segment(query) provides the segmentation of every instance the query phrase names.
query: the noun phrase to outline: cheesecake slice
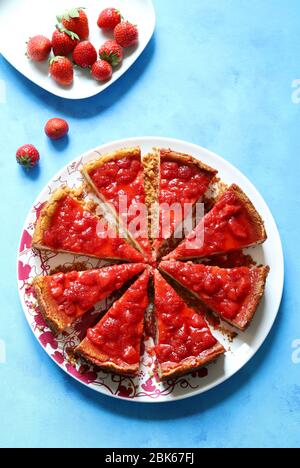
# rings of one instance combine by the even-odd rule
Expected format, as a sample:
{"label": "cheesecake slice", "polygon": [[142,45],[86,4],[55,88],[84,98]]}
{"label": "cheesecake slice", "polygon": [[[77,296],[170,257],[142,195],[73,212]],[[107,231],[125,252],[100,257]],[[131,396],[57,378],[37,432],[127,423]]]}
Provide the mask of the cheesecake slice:
{"label": "cheesecake slice", "polygon": [[260,244],[264,242],[267,238],[263,220],[247,196],[237,185],[233,184],[226,191],[217,202],[214,206],[204,217],[197,226],[175,250],[163,258],[165,260],[185,260],[206,257],[218,254],[225,254],[229,252]]}
{"label": "cheesecake slice", "polygon": [[189,290],[205,305],[220,318],[235,327],[243,331],[248,327],[252,320],[262,298],[264,293],[267,276],[269,272],[269,267],[258,267],[252,268],[244,267],[240,267],[228,269],[215,266],[206,266],[202,264],[185,263],[174,261],[163,261],[160,265],[160,270]]}
{"label": "cheesecake slice", "polygon": [[41,250],[50,250],[56,252],[65,252],[78,255],[92,256],[100,259],[111,260],[119,260],[129,262],[143,262],[146,258],[115,231],[112,228],[105,219],[97,216],[88,210],[81,201],[77,199],[75,193],[66,186],[55,191],[54,193],[43,209],[36,225],[32,241],[32,247]]}
{"label": "cheesecake slice", "polygon": [[135,247],[149,258],[151,257],[151,247],[148,235],[148,222],[145,201],[144,173],[141,158],[141,151],[139,147],[132,147],[119,150],[109,154],[104,155],[99,158],[88,163],[82,169],[82,173],[87,182],[97,195],[105,204],[108,209],[122,228],[124,228]]}
{"label": "cheesecake slice", "polygon": [[204,318],[194,309],[188,307],[184,301],[170,285],[166,281],[157,270],[155,271],[154,288],[155,293],[154,306],[155,319],[157,329],[155,351],[159,365],[159,377],[163,379],[180,375],[196,370],[200,367],[216,359],[225,353],[225,349],[213,336]]}
{"label": "cheesecake slice", "polygon": [[150,274],[150,270],[146,270],[128,289],[124,295],[117,301],[113,305],[100,321],[94,328],[88,330],[86,337],[75,350],[75,354],[87,361],[103,369],[116,373],[133,376],[138,374],[141,354],[141,344],[144,328],[144,319],[146,310],[149,304],[148,291],[148,285]]}
{"label": "cheesecake slice", "polygon": [[157,230],[153,240],[153,246],[156,258],[160,257],[162,250],[168,239],[172,239],[176,232],[188,215],[192,215],[194,205],[202,198],[218,172],[192,156],[174,151],[170,149],[166,149],[154,148],[152,154],[145,157],[146,164],[145,179],[149,188],[152,200],[154,202],[150,216],[152,224],[156,226]]}
{"label": "cheesecake slice", "polygon": [[73,324],[78,318],[82,316],[100,301],[106,298],[140,273],[145,269],[145,264],[131,264],[115,265],[96,270],[76,271],[65,273],[59,273],[49,276],[43,276],[37,277],[33,280],[33,284],[40,310],[49,326],[56,333],[60,333]]}

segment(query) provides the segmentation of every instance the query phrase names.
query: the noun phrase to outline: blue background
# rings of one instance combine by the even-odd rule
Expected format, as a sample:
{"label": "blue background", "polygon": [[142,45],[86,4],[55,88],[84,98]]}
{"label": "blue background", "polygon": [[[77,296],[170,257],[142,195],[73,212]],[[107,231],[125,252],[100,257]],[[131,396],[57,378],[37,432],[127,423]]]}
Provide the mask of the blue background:
{"label": "blue background", "polygon": [[[7,362],[0,365],[0,446],[51,447],[55,446],[74,447],[157,447],[300,446],[300,366],[292,363],[292,342],[299,337],[299,264],[298,259],[300,147],[299,128],[300,106],[292,103],[292,81],[300,77],[300,5],[299,0],[156,0],[157,26],[155,36],[142,56],[127,74],[102,94],[87,101],[67,102],[48,94],[25,79],[0,57],[0,79],[6,82],[6,103],[0,105],[0,131],[1,267],[1,293],[0,338],[6,342]],[[181,138],[206,147],[220,154],[244,172],[261,192],[273,212],[281,234],[285,253],[286,271],[285,292],[278,320],[264,346],[244,369],[229,381],[206,394],[184,401],[156,406],[136,405],[98,395],[69,378],[50,360],[33,337],[22,312],[16,286],[15,261],[20,232],[26,215],[33,201],[50,178],[64,165],[82,152],[111,140],[140,135],[157,135]],[[34,143],[42,154],[39,168],[27,174],[14,162],[16,147],[28,142]],[[68,119],[71,128],[69,140],[54,144],[45,137],[42,126],[54,115]]]}

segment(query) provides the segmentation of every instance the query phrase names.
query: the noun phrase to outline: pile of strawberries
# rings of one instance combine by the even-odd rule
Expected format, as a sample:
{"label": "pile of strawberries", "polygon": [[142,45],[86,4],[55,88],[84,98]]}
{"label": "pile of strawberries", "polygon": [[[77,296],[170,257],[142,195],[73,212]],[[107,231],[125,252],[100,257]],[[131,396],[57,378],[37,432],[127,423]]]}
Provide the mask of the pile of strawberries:
{"label": "pile of strawberries", "polygon": [[83,8],[74,8],[57,17],[58,23],[52,37],[51,41],[44,36],[40,35],[30,38],[27,44],[27,55],[31,60],[39,62],[46,61],[49,57],[52,50],[54,55],[49,62],[49,72],[51,77],[62,86],[69,86],[73,83],[74,75],[74,65],[86,69],[90,69],[93,77],[97,80],[102,82],[111,79],[113,72],[113,68],[121,64],[123,57],[123,49],[137,44],[139,34],[136,26],[124,20],[120,12],[115,8],[107,8],[100,13],[97,23],[100,28],[105,31],[112,31],[114,38],[106,41],[99,49],[99,57],[93,44],[88,40],[89,36],[89,25],[88,18]]}

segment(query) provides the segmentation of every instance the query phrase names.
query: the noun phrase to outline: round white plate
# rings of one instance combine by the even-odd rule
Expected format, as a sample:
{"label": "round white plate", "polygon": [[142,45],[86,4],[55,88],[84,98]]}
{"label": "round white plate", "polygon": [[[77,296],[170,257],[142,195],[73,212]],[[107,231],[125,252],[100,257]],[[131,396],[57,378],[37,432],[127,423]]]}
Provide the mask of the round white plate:
{"label": "round white plate", "polygon": [[[140,137],[110,143],[88,152],[76,159],[57,174],[44,189],[35,202],[27,217],[22,234],[18,258],[18,286],[21,300],[26,317],[34,334],[50,357],[67,373],[90,388],[107,395],[136,402],[166,402],[189,397],[205,392],[228,379],[245,365],[261,346],[266,338],[275,320],[280,305],[283,287],[284,273],[283,255],[280,237],[273,217],[263,198],[245,176],[229,163],[217,155],[203,148],[183,141],[157,137]],[[73,263],[83,259],[72,255],[55,254],[39,255],[31,250],[30,245],[35,222],[44,203],[55,189],[66,182],[71,188],[82,184],[80,169],[83,164],[107,152],[115,151],[120,147],[140,145],[143,153],[147,153],[153,147],[169,147],[177,151],[190,154],[217,169],[222,180],[229,184],[235,182],[246,192],[264,219],[269,239],[262,245],[251,249],[250,253],[258,263],[269,265],[271,270],[267,282],[264,298],[249,329],[245,333],[241,333],[230,344],[224,335],[218,332],[213,332],[228,350],[225,356],[216,362],[197,372],[162,383],[158,382],[155,377],[150,377],[151,358],[145,350],[140,373],[137,378],[128,378],[103,372],[79,363],[73,363],[67,351],[77,343],[80,330],[75,328],[70,334],[55,338],[42,319],[30,285],[31,279],[37,275],[46,274],[56,266]],[[95,260],[86,259],[90,266],[98,266],[104,264]]]}
{"label": "round white plate", "polygon": [[41,63],[30,62],[25,55],[28,38],[41,33],[51,39],[57,21],[55,16],[62,13],[67,9],[74,7],[74,0],[53,0],[46,2],[38,0],[1,0],[0,31],[0,50],[3,56],[21,73],[36,84],[55,95],[69,99],[84,99],[95,95],[101,92],[123,75],[133,64],[145,49],[153,34],[156,20],[154,8],[151,0],[100,0],[96,2],[92,0],[85,0],[79,2],[81,7],[85,7],[89,19],[90,31],[90,40],[98,51],[100,47],[107,39],[112,38],[112,34],[105,34],[97,27],[97,20],[100,13],[104,8],[113,6],[120,9],[125,19],[139,26],[139,46],[125,50],[125,56],[122,66],[115,69],[112,79],[105,83],[100,83],[93,79],[87,70],[76,69],[73,85],[69,88],[60,86],[48,76],[48,61]]}

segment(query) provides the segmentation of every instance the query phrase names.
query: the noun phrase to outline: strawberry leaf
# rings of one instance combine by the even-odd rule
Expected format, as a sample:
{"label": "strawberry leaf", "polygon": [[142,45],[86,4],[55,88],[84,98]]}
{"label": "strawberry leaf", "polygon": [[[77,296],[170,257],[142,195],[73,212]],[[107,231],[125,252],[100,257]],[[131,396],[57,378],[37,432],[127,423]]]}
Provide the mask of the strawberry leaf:
{"label": "strawberry leaf", "polygon": [[99,53],[101,59],[106,61],[112,65],[113,67],[117,66],[120,62],[120,57],[112,52],[103,51],[100,55]]}
{"label": "strawberry leaf", "polygon": [[71,17],[70,19],[69,12],[67,11],[66,10],[62,16],[62,20],[63,19],[67,21],[70,21]]}
{"label": "strawberry leaf", "polygon": [[27,155],[25,155],[17,157],[17,162],[26,169],[30,169],[30,168],[34,167],[35,164],[31,157]]}
{"label": "strawberry leaf", "polygon": [[120,16],[122,22],[124,19],[124,18],[120,10],[118,9],[116,9],[116,11]]}
{"label": "strawberry leaf", "polygon": [[79,10],[78,8],[74,8],[70,10],[69,11],[68,13],[71,18],[77,18],[81,15],[79,15]]}
{"label": "strawberry leaf", "polygon": [[57,20],[61,23],[64,18],[66,21],[70,21],[72,19],[79,18],[80,16],[80,11],[86,9],[83,7],[77,7],[75,8],[71,8],[70,10],[66,10],[63,14],[64,15],[59,15],[57,16]]}
{"label": "strawberry leaf", "polygon": [[80,41],[80,37],[77,34],[72,31],[68,30],[61,24],[57,24],[56,27],[59,31],[68,35],[72,40],[76,40]]}
{"label": "strawberry leaf", "polygon": [[59,59],[64,58],[66,57],[59,56],[55,56],[53,57],[49,60],[50,65],[51,65],[59,60]]}
{"label": "strawberry leaf", "polygon": [[69,36],[70,36],[72,40],[76,40],[80,41],[80,37],[75,33],[71,31],[67,30],[62,31],[64,32]]}

